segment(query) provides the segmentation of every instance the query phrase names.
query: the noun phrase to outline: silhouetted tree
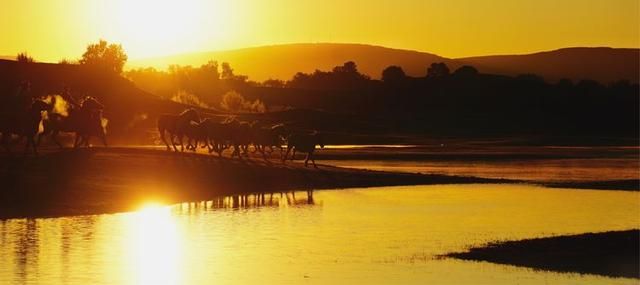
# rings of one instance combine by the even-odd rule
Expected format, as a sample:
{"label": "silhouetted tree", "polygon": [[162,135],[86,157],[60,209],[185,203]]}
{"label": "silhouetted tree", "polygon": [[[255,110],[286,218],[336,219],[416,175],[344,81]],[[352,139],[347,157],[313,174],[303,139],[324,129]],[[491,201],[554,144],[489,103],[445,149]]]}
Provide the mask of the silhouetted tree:
{"label": "silhouetted tree", "polygon": [[59,59],[58,64],[64,65],[68,65],[77,64],[77,61],[70,60],[65,58],[64,58],[60,60]]}
{"label": "silhouetted tree", "polygon": [[355,62],[349,61],[340,66],[334,67],[331,72],[316,70],[312,74],[298,73],[289,81],[286,83],[287,87],[311,89],[356,89],[364,87],[371,81],[369,77],[358,72]]}
{"label": "silhouetted tree", "polygon": [[397,84],[402,82],[406,79],[406,75],[403,69],[399,66],[390,66],[386,68],[385,68],[382,73],[382,78],[381,78],[383,82],[393,84]]}
{"label": "silhouetted tree", "polygon": [[32,56],[28,55],[29,54],[25,52],[21,52],[23,53],[19,53],[16,57],[16,59],[18,62],[25,63],[34,63],[35,61]]}
{"label": "silhouetted tree", "polygon": [[465,65],[455,70],[453,74],[454,76],[463,77],[471,77],[475,76],[479,73],[478,70],[474,67],[469,65]]}
{"label": "silhouetted tree", "polygon": [[115,72],[119,74],[121,73],[124,65],[128,58],[120,44],[108,44],[106,40],[101,40],[97,43],[88,45],[86,50],[79,62],[83,65],[91,66]]}
{"label": "silhouetted tree", "polygon": [[448,76],[450,73],[450,71],[448,67],[445,63],[441,62],[442,63],[432,63],[430,67],[427,69],[427,73],[426,77],[429,78],[439,78]]}
{"label": "silhouetted tree", "polygon": [[222,65],[222,71],[221,78],[224,79],[232,79],[234,76],[234,72],[229,63],[225,62],[223,62]]}
{"label": "silhouetted tree", "polygon": [[283,88],[285,87],[285,83],[283,80],[275,79],[268,79],[263,82],[262,85],[266,87],[277,88]]}
{"label": "silhouetted tree", "polygon": [[333,72],[336,73],[347,73],[356,74],[358,73],[357,66],[354,61],[348,61],[341,66],[337,66],[333,68]]}

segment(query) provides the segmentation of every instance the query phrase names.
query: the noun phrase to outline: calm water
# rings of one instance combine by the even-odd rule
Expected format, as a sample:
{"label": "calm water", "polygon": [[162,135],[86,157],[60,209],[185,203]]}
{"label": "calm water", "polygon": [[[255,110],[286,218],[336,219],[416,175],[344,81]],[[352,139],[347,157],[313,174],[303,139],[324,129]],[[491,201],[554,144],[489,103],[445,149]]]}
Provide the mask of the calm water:
{"label": "calm water", "polygon": [[637,284],[639,280],[610,278],[587,275],[553,273],[487,263],[436,259],[437,255],[493,241],[610,230],[640,228],[640,192],[627,192],[551,189],[518,185],[435,185],[431,186],[395,187],[288,193],[269,196],[229,197],[217,200],[166,207],[147,206],[134,213],[44,219],[0,221],[0,284],[301,284]]}
{"label": "calm water", "polygon": [[592,159],[555,159],[533,160],[497,161],[400,161],[378,160],[325,160],[320,163],[342,167],[386,171],[469,176],[488,178],[500,178],[533,181],[585,181],[608,180],[640,179],[640,161],[636,157],[623,159],[606,159],[602,158]]}

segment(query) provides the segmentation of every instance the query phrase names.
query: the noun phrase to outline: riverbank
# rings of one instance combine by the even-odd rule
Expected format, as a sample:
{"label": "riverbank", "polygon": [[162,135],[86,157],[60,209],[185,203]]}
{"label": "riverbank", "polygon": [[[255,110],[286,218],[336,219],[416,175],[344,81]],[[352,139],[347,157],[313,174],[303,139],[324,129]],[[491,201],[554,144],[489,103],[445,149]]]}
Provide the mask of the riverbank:
{"label": "riverbank", "polygon": [[151,201],[167,204],[191,201],[205,200],[224,195],[275,192],[293,190],[403,185],[467,183],[509,183],[514,181],[443,175],[428,175],[361,170],[320,165],[318,169],[291,162],[283,164],[278,160],[263,161],[259,159],[241,160],[202,154],[166,152],[162,150],[134,148],[93,148],[87,149],[46,152],[38,157],[17,155],[3,156],[0,162],[0,180],[2,184],[0,195],[0,219],[24,217],[43,217],[105,213],[135,210],[143,204]]}
{"label": "riverbank", "polygon": [[613,277],[640,278],[640,243],[640,230],[629,230],[627,231],[606,232],[521,240],[492,243],[482,247],[474,247],[465,252],[447,254],[446,257],[468,260],[481,261],[486,261],[494,263],[527,267],[536,269],[563,272],[574,272],[586,274],[595,274]]}
{"label": "riverbank", "polygon": [[[0,219],[23,217],[43,217],[105,213],[135,210],[142,204],[150,201],[167,204],[205,200],[226,195],[278,192],[293,190],[428,184],[481,183],[512,183],[535,184],[548,187],[563,188],[624,190],[639,190],[639,179],[611,179],[616,177],[631,178],[636,176],[637,162],[630,158],[637,152],[637,148],[618,147],[590,149],[584,148],[525,148],[481,147],[474,149],[467,147],[452,147],[444,151],[439,147],[402,147],[384,148],[376,147],[326,148],[319,152],[318,159],[319,168],[304,167],[300,161],[283,164],[276,158],[266,161],[257,157],[241,160],[215,156],[203,154],[166,152],[162,147],[127,146],[60,151],[56,148],[44,148],[40,157],[2,154],[0,161]],[[567,169],[566,159],[580,160],[583,165],[602,165],[603,169],[621,166],[620,161],[626,162],[621,170],[604,171],[592,169],[582,173],[569,172],[569,176],[579,177],[570,181],[548,179],[548,174]],[[375,167],[375,165],[398,163],[415,155],[440,156],[417,161],[415,165],[434,162],[433,169],[424,172],[412,166],[407,169],[395,167]],[[521,173],[539,173],[543,179],[535,180],[522,179]],[[546,163],[550,159],[560,160],[562,164],[550,167],[538,163]],[[525,154],[536,159],[520,161],[513,159]],[[351,167],[352,159],[358,157],[362,167]],[[507,169],[517,169],[517,175],[507,173]],[[471,164],[472,168],[456,166],[461,163]],[[615,160],[603,164],[600,159]],[[322,158],[339,159],[327,162]],[[477,169],[489,170],[480,174]],[[601,180],[584,180],[592,177]]]}

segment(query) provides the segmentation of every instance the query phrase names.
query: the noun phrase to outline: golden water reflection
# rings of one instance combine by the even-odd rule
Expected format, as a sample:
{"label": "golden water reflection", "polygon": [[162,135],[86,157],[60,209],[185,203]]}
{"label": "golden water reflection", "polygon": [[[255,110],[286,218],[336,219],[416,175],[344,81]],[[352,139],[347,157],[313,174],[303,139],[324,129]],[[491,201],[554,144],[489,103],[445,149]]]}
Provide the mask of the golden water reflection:
{"label": "golden water reflection", "polygon": [[430,186],[391,187],[233,196],[171,206],[148,205],[133,213],[45,219],[25,219],[0,221],[0,284],[288,284],[426,284],[635,284],[638,280],[538,271],[510,266],[435,258],[441,254],[496,240],[507,240],[575,233],[640,228],[640,192],[551,189],[521,185],[434,185]]}

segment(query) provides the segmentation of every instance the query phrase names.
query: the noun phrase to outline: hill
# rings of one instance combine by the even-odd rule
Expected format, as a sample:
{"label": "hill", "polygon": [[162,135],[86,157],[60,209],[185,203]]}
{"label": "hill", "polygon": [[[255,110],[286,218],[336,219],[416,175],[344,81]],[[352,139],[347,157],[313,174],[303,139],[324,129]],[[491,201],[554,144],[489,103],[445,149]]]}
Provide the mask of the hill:
{"label": "hill", "polygon": [[210,60],[216,60],[220,62],[230,62],[236,73],[247,75],[253,80],[263,81],[270,78],[279,79],[289,79],[298,72],[312,72],[317,69],[322,70],[329,70],[348,61],[356,62],[360,71],[374,78],[379,78],[383,69],[390,65],[401,65],[407,74],[414,76],[424,76],[429,65],[434,62],[450,62],[446,58],[423,52],[388,48],[372,45],[320,43],[322,44],[293,44],[256,47],[225,51],[196,53],[131,61],[128,67],[137,67],[152,66],[158,68],[166,68],[169,64],[191,65],[198,66]]}
{"label": "hill", "polygon": [[541,75],[546,79],[552,81],[567,78],[574,80],[591,79],[606,83],[624,79],[637,83],[639,78],[640,64],[640,49],[631,49],[599,47],[597,48],[568,48],[545,52],[521,55],[505,55],[462,58],[456,60],[475,66],[486,73],[513,75],[523,73],[529,73]]}
{"label": "hill", "polygon": [[514,75],[535,73],[550,81],[566,78],[576,81],[584,79],[592,79],[605,83],[625,79],[634,83],[638,82],[640,66],[640,49],[604,48],[569,48],[531,54],[470,57],[452,59],[424,52],[358,44],[317,43],[319,44],[291,44],[267,46],[224,51],[194,53],[130,61],[128,68],[152,66],[158,68],[165,68],[171,64],[189,65],[198,66],[210,60],[230,62],[236,73],[248,75],[252,80],[262,81],[270,78],[288,80],[297,72],[311,72],[316,69],[327,70],[351,60],[356,62],[360,71],[374,78],[379,78],[383,69],[391,65],[400,65],[409,76],[423,77],[429,64],[436,62],[445,62],[452,70],[466,64],[474,65],[480,72],[507,75]]}

